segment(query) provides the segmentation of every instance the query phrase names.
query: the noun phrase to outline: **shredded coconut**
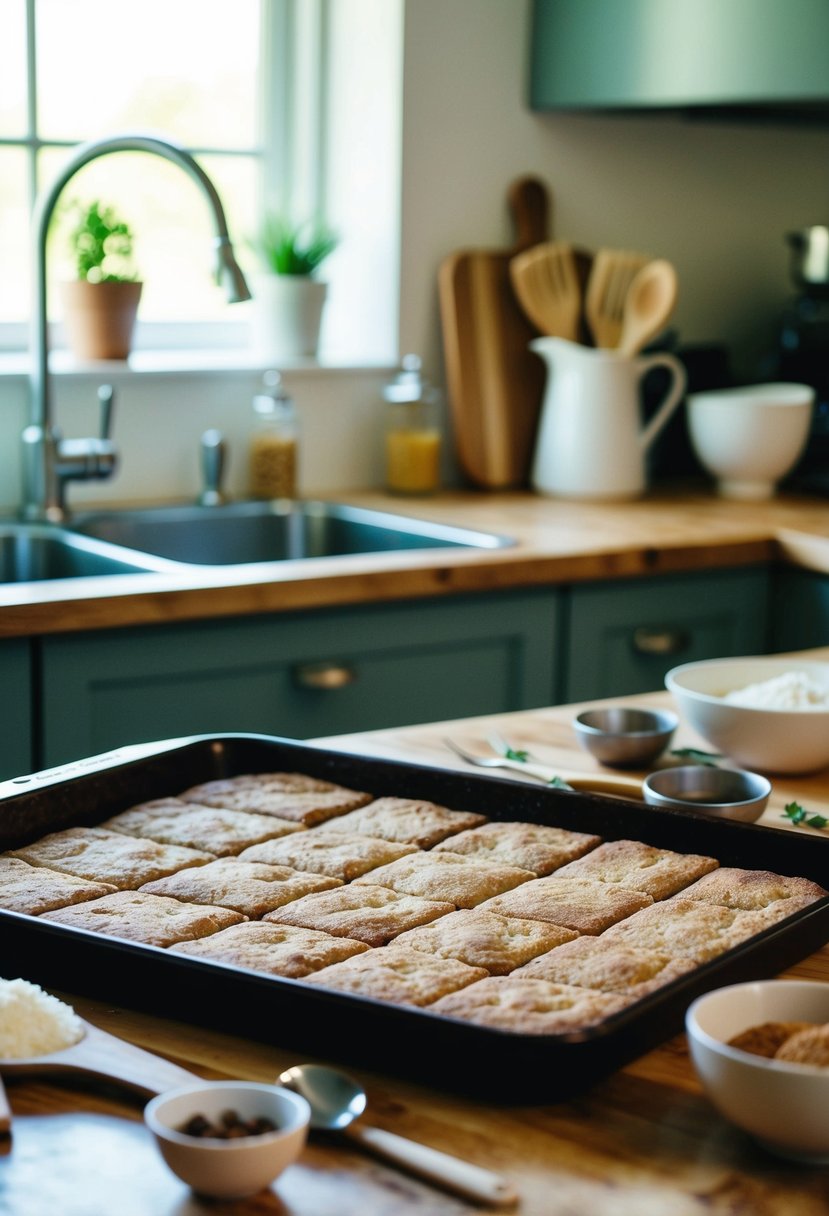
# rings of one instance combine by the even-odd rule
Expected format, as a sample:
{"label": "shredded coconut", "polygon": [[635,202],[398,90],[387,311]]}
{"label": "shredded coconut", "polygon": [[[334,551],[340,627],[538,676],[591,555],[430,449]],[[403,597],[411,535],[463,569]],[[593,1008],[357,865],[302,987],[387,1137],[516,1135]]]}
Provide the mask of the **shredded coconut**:
{"label": "shredded coconut", "polygon": [[0,981],[0,1060],[26,1059],[51,1053],[78,1042],[84,1035],[83,1024],[71,1007],[44,991],[38,986],[22,979],[4,980]]}
{"label": "shredded coconut", "polygon": [[816,683],[805,671],[790,671],[770,679],[728,693],[723,699],[730,704],[758,708],[809,710],[829,710],[829,688]]}

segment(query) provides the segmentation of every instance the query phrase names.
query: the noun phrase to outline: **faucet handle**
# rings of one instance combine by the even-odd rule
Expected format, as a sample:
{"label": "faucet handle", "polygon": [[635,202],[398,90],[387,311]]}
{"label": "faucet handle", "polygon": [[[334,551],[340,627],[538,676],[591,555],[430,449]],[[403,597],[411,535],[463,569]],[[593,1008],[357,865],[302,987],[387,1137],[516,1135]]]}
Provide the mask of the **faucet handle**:
{"label": "faucet handle", "polygon": [[114,390],[112,385],[104,384],[97,389],[97,394],[101,409],[101,416],[100,433],[101,439],[106,441],[111,438],[111,432],[114,407]]}
{"label": "faucet handle", "polygon": [[227,445],[222,432],[214,428],[210,428],[201,435],[201,450],[204,487],[198,499],[199,504],[203,506],[218,506],[228,500],[221,488],[227,457]]}

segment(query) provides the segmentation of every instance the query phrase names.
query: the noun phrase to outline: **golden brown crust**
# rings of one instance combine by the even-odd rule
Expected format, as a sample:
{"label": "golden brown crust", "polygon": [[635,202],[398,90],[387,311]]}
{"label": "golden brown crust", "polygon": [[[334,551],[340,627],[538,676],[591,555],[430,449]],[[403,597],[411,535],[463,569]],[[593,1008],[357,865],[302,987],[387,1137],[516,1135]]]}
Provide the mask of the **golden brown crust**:
{"label": "golden brown crust", "polygon": [[71,828],[48,835],[30,845],[14,850],[8,855],[17,857],[35,866],[44,866],[90,880],[107,883],[121,890],[134,889],[146,882],[163,877],[185,867],[200,865],[214,859],[214,854],[125,835],[121,833],[94,828]]}
{"label": "golden brown crust", "polygon": [[556,873],[547,877],[533,880],[482,905],[487,910],[510,916],[542,920],[574,930],[579,933],[595,935],[652,903],[651,898],[643,893],[623,889],[613,884],[568,880]]}
{"label": "golden brown crust", "polygon": [[187,902],[232,908],[248,917],[255,919],[307,894],[340,886],[339,880],[319,875],[299,872],[290,868],[232,859],[221,859],[196,868],[188,869],[144,885],[139,889],[147,893],[170,896]]}
{"label": "golden brown crust", "polygon": [[625,997],[537,979],[509,976],[488,978],[439,1000],[431,1008],[434,1012],[482,1025],[522,1034],[547,1035],[580,1031],[592,1026],[626,1007],[631,1002]]}
{"label": "golden brown crust", "polygon": [[310,826],[344,814],[371,801],[371,795],[343,787],[327,781],[296,773],[259,773],[241,775],[200,784],[185,791],[178,796],[183,800],[220,808],[269,815]]}
{"label": "golden brown crust", "polygon": [[533,879],[531,872],[495,863],[477,863],[475,859],[448,852],[417,852],[375,869],[363,878],[355,880],[355,886],[366,883],[389,887],[397,892],[450,903],[460,907],[471,908],[492,897]]}
{"label": "golden brown crust", "polygon": [[385,887],[351,884],[334,890],[308,895],[267,915],[264,919],[318,930],[363,941],[372,946],[381,946],[405,930],[426,923],[455,910],[451,903],[430,901],[412,896],[401,895]]}
{"label": "golden brown crust", "polygon": [[170,947],[171,951],[222,963],[229,966],[297,979],[369,949],[365,943],[313,930],[253,920],[234,925],[206,938],[176,944]]}
{"label": "golden brown crust", "polygon": [[424,849],[429,848],[457,832],[478,826],[486,822],[485,816],[469,812],[455,811],[431,802],[397,797],[383,797],[374,800],[367,805],[340,818],[335,825],[337,831],[354,831],[365,836],[374,836],[394,842],[412,844]]}
{"label": "golden brown crust", "polygon": [[476,828],[466,830],[436,845],[435,851],[447,850],[475,858],[480,861],[492,861],[531,871],[538,877],[545,876],[587,853],[601,843],[601,837],[585,833],[571,831],[550,826],[519,822],[491,822]]}
{"label": "golden brown crust", "polygon": [[308,982],[331,988],[397,1004],[425,1006],[452,992],[485,977],[487,973],[483,969],[470,967],[454,959],[436,958],[415,950],[396,947],[392,950],[370,951],[324,969],[308,977]]}
{"label": "golden brown crust", "polygon": [[323,874],[346,881],[360,877],[378,866],[386,864],[417,850],[415,845],[397,844],[374,837],[362,836],[353,832],[338,832],[334,826],[323,831],[303,831],[287,839],[270,841],[247,849],[238,858],[243,861],[258,861],[280,865],[288,865],[303,871]]}
{"label": "golden brown crust", "polygon": [[494,976],[508,974],[534,957],[576,937],[574,931],[540,921],[507,917],[476,908],[457,911],[429,924],[403,933],[392,944],[391,948],[402,946],[445,958],[455,958],[471,966],[481,967]]}
{"label": "golden brown crust", "polygon": [[607,930],[605,940],[651,950],[673,957],[690,958],[697,962],[704,962],[739,944],[774,924],[781,918],[773,906],[757,911],[734,910],[677,896],[644,909],[625,921]]}
{"label": "golden brown crust", "polygon": [[204,937],[243,920],[243,915],[229,909],[184,903],[178,900],[137,891],[118,891],[98,899],[44,914],[42,918],[72,927],[163,947],[185,940]]}
{"label": "golden brown crust", "polygon": [[116,890],[112,884],[91,881],[41,866],[33,866],[17,857],[0,857],[0,908],[29,915],[35,915],[96,898]]}
{"label": "golden brown crust", "polygon": [[623,839],[604,843],[582,858],[571,863],[559,871],[559,877],[614,884],[626,889],[641,891],[656,900],[667,898],[710,871],[715,870],[719,863],[714,858],[700,855],[679,853],[654,847],[637,841]]}
{"label": "golden brown crust", "polygon": [[817,884],[804,878],[782,876],[771,872],[728,867],[721,868],[701,878],[682,892],[682,897],[742,910],[759,910],[777,903],[781,912],[792,913],[824,897],[829,893]]}
{"label": "golden brown crust", "polygon": [[192,804],[176,798],[165,798],[137,805],[104,822],[102,828],[130,835],[206,851],[218,856],[230,856],[260,842],[303,831],[301,825],[274,817]]}
{"label": "golden brown crust", "polygon": [[561,983],[607,992],[613,992],[639,999],[694,969],[696,964],[688,959],[673,959],[655,952],[606,942],[603,937],[583,936],[556,947],[532,960],[515,972],[514,976],[542,978],[555,983]]}

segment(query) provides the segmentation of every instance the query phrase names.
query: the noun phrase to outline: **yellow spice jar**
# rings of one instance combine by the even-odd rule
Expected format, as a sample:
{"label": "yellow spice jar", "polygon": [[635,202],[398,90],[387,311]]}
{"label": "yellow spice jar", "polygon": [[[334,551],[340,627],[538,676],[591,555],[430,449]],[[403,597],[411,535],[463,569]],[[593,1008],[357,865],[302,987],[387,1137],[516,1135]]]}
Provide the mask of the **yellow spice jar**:
{"label": "yellow spice jar", "polygon": [[393,493],[417,495],[433,493],[438,489],[439,483],[441,436],[437,420],[438,394],[421,374],[421,359],[415,355],[406,355],[402,362],[402,372],[384,389],[384,398],[389,404],[386,434],[386,488]]}

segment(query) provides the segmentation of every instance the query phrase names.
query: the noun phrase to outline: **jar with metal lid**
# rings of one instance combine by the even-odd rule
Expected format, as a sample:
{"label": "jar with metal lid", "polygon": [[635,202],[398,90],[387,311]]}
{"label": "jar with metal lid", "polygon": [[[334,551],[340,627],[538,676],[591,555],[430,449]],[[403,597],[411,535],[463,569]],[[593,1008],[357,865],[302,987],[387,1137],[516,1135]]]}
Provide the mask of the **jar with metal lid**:
{"label": "jar with metal lid", "polygon": [[282,387],[280,373],[268,370],[263,379],[263,389],[253,398],[253,407],[257,417],[257,426],[251,440],[250,453],[250,492],[253,497],[259,499],[294,498],[297,492],[298,424],[294,401]]}
{"label": "jar with metal lid", "polygon": [[388,405],[386,433],[386,487],[392,493],[417,495],[433,493],[438,489],[441,438],[437,414],[439,395],[421,373],[421,359],[410,353],[403,358],[401,371],[384,389],[383,396]]}

